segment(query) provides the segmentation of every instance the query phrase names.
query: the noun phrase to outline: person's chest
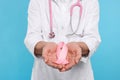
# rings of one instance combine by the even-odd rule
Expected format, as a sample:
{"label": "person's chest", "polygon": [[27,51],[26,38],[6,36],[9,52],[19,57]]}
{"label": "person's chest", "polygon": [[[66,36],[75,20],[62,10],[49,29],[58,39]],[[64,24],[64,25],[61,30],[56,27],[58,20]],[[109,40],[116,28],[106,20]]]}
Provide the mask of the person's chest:
{"label": "person's chest", "polygon": [[[74,0],[69,2],[65,2],[54,0],[52,0],[52,6],[51,4],[52,10],[52,23],[53,31],[55,32],[56,36],[60,36],[61,35],[63,36],[64,34],[71,33],[70,31],[69,33],[69,30],[71,27],[70,25],[72,24],[72,25],[73,30],[74,28],[74,30],[78,28],[77,27],[80,27],[80,32],[79,30],[76,32],[79,32],[79,34],[83,34],[82,33],[84,26],[84,19],[86,19],[81,17],[81,19],[80,16],[80,7],[76,6],[76,8],[75,6],[72,12],[72,16],[71,15],[70,17],[70,9],[73,4],[76,3],[77,0]],[[40,9],[42,26],[43,30],[45,34],[49,34],[50,28],[50,13],[49,0],[41,0],[43,4],[40,5]],[[81,16],[84,16],[85,12],[85,8],[84,7],[82,13],[83,15]],[[81,1],[82,6],[84,6],[84,2]],[[73,23],[70,22],[71,18],[72,17],[72,22]],[[78,26],[79,22],[81,24]],[[78,19],[80,18],[80,20]]]}

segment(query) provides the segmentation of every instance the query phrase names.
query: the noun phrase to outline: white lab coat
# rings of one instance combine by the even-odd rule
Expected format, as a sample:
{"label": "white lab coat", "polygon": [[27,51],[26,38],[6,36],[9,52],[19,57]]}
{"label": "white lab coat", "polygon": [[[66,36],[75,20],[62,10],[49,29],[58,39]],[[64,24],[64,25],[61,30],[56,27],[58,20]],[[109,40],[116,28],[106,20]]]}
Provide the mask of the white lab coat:
{"label": "white lab coat", "polygon": [[[27,34],[25,40],[25,44],[28,49],[32,54],[35,60],[34,63],[31,80],[94,80],[93,73],[91,66],[90,59],[91,56],[97,48],[99,44],[101,41],[98,29],[99,15],[99,7],[98,0],[82,0],[83,11],[80,23],[79,28],[76,33],[81,35],[82,36],[78,36],[74,35],[70,37],[66,37],[66,34],[70,33],[69,31],[70,25],[69,27],[70,17],[70,6],[78,0],[52,0],[52,4],[53,20],[53,31],[54,31],[56,35],[54,39],[49,39],[48,36],[50,30],[49,21],[50,21],[49,14],[48,0],[30,0],[30,2],[28,10],[28,29]],[[34,56],[34,48],[37,42],[39,42],[40,41],[52,41],[57,43],[61,41],[63,41],[66,43],[73,41],[74,42],[85,42],[87,45],[90,51],[89,56],[87,57],[82,57],[82,58],[77,65],[72,68],[71,70],[64,72],[59,72],[58,70],[51,67],[45,64],[42,58],[43,57],[38,58]],[[73,18],[72,22],[73,24],[73,29],[75,30],[78,23],[79,12],[79,8],[77,7],[76,7],[73,12]]]}

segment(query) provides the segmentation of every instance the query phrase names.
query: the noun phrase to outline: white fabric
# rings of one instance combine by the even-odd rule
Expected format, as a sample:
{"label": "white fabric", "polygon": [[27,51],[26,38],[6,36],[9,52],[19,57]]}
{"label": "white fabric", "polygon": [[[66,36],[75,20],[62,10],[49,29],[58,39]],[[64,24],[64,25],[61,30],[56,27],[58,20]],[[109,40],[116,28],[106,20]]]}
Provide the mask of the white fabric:
{"label": "white fabric", "polygon": [[[98,0],[80,0],[82,1],[83,11],[80,23],[79,28],[76,33],[81,35],[79,36],[74,35],[70,37],[66,37],[66,34],[70,33],[69,29],[70,29],[69,23],[70,21],[70,6],[78,0],[52,0],[52,4],[53,20],[53,30],[55,33],[56,34],[54,39],[49,39],[48,36],[50,30],[49,21],[49,9],[48,0],[30,0],[30,2],[28,12],[28,29],[25,41],[26,46],[30,52],[31,52],[35,59],[33,68],[31,80],[94,80],[93,73],[91,66],[90,59],[91,56],[97,48],[99,44],[101,41],[98,30],[99,14],[99,9]],[[38,58],[34,56],[34,48],[37,42],[39,42],[40,41],[52,41],[58,43],[61,41],[63,41],[66,43],[73,41],[74,42],[85,42],[87,45],[90,51],[89,56],[87,57],[83,57],[79,63],[78,65],[74,66],[71,70],[64,72],[60,72],[56,69],[52,68],[45,64],[42,58]],[[77,23],[78,25],[79,13],[79,7],[76,7],[73,12],[73,18],[72,16],[73,21],[72,22],[74,31],[76,28]]]}

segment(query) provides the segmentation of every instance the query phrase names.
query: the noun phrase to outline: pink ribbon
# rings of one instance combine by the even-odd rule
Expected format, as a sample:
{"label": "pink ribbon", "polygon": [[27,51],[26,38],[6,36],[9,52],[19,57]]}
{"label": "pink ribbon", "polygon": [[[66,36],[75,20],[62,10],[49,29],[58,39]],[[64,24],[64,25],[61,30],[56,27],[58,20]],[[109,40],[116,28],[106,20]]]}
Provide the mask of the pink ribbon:
{"label": "pink ribbon", "polygon": [[57,61],[54,63],[61,64],[65,64],[70,63],[66,60],[68,49],[65,43],[64,42],[60,42],[58,45],[56,53],[57,55]]}

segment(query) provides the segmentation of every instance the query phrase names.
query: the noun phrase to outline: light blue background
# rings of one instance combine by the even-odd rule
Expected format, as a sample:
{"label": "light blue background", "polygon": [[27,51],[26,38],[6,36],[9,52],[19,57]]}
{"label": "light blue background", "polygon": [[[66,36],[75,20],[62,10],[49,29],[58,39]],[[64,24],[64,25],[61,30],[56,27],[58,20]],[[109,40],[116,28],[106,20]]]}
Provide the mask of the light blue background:
{"label": "light blue background", "polygon": [[[30,80],[31,73],[33,62],[33,58],[27,50],[24,45],[23,41],[26,33],[27,27],[27,11],[29,0],[0,0],[0,80]],[[92,60],[93,68],[95,75],[95,80],[120,80],[120,0],[99,0],[100,2],[101,17],[100,20],[100,28],[99,28],[102,40],[102,42],[95,55],[93,55]]]}

